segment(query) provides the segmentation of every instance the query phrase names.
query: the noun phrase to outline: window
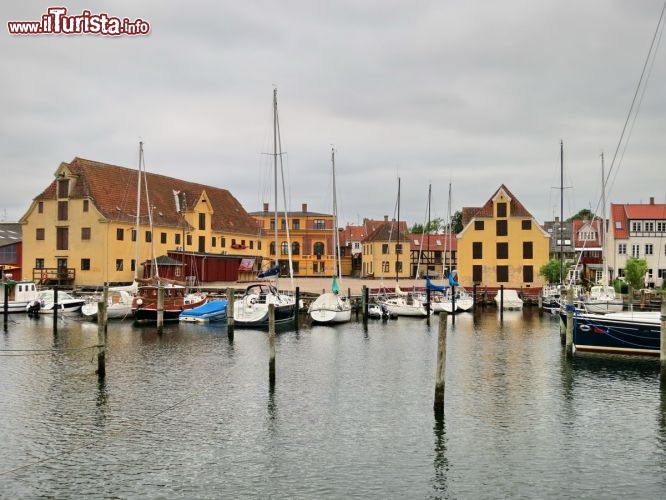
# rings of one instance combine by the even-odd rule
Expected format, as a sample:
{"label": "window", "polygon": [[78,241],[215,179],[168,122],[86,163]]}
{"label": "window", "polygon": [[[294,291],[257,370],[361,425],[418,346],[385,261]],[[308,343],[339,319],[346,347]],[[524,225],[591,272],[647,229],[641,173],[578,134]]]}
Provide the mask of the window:
{"label": "window", "polygon": [[81,230],[81,239],[84,240],[90,240],[91,238],[91,228],[89,227],[82,227]]}
{"label": "window", "polygon": [[523,266],[523,282],[526,283],[532,283],[534,280],[534,275],[533,266],[526,265],[528,266]]}
{"label": "window", "polygon": [[36,240],[44,240],[45,238],[45,229],[43,228],[36,228]]}
{"label": "window", "polygon": [[130,269],[133,273],[136,269],[136,261],[133,259],[131,259],[131,269]]}
{"label": "window", "polygon": [[68,220],[68,202],[66,201],[59,201],[58,204],[58,220],[60,221],[64,221]]}
{"label": "window", "polygon": [[123,259],[116,259],[115,265],[116,271],[123,271]]}
{"label": "window", "polygon": [[38,213],[43,213],[44,204],[41,200],[39,203],[38,201]]}
{"label": "window", "polygon": [[160,243],[162,244],[166,244],[167,242],[167,233],[163,232],[161,232],[160,235]]}
{"label": "window", "polygon": [[472,277],[473,283],[479,284],[483,281],[482,276],[482,266],[480,265],[473,265],[472,270]]}
{"label": "window", "polygon": [[533,257],[533,242],[523,242],[523,259],[532,259]]}
{"label": "window", "polygon": [[395,272],[397,273],[401,273],[403,268],[402,263],[401,261],[396,261],[395,264]]}
{"label": "window", "polygon": [[137,234],[136,229],[133,228],[131,231],[131,241],[135,242],[137,239]]}
{"label": "window", "polygon": [[508,221],[506,220],[496,220],[496,235],[499,236],[507,236],[508,234]]}
{"label": "window", "polygon": [[287,228],[287,223],[286,219],[281,219],[280,224],[280,229],[282,230],[286,230]]}
{"label": "window", "polygon": [[382,272],[384,273],[388,273],[390,268],[389,266],[389,262],[387,261],[382,261]]}
{"label": "window", "polygon": [[260,251],[262,246],[261,243],[261,241],[258,241],[257,244],[257,250],[259,250]]}
{"label": "window", "polygon": [[69,193],[69,179],[62,179],[58,180],[58,186],[57,190],[58,194],[58,198],[64,198],[68,197]]}
{"label": "window", "polygon": [[174,238],[174,244],[176,245],[180,245],[181,243],[181,234],[179,233],[175,233]]}
{"label": "window", "polygon": [[626,255],[627,251],[627,244],[625,243],[619,243],[618,246],[618,254],[621,255]]}
{"label": "window", "polygon": [[206,214],[204,213],[200,213],[199,216],[199,230],[205,230],[206,228]]}
{"label": "window", "polygon": [[504,265],[498,265],[496,268],[497,282],[500,283],[507,283],[509,280],[509,274],[508,270],[509,270],[508,266]]}
{"label": "window", "polygon": [[396,244],[396,254],[402,254],[402,250],[403,246],[402,244]]}
{"label": "window", "polygon": [[298,261],[294,261],[293,263],[292,261],[292,266],[294,274],[298,274],[299,272],[299,263]]}
{"label": "window", "polygon": [[532,226],[532,221],[530,220],[525,220],[521,221],[521,226],[522,230],[531,230]]}
{"label": "window", "polygon": [[499,242],[497,243],[496,244],[496,258],[499,259],[507,259],[509,258],[509,254],[508,243],[506,242]]}
{"label": "window", "polygon": [[35,262],[35,268],[42,269],[44,269],[45,265],[44,260],[43,258],[37,258]]}
{"label": "window", "polygon": [[632,220],[631,227],[631,231],[634,232],[640,232],[641,230],[641,222],[633,221]]}
{"label": "window", "polygon": [[271,255],[275,255],[276,251],[275,250],[275,242],[270,242],[269,249],[269,254]]}
{"label": "window", "polygon": [[474,222],[474,229],[476,230],[480,230],[480,231],[484,230],[484,221],[481,220],[481,221],[478,220]]}
{"label": "window", "polygon": [[226,246],[226,239],[225,237],[221,237],[220,240],[220,244],[221,248],[225,248]]}
{"label": "window", "polygon": [[632,257],[634,257],[638,258],[639,256],[639,245],[637,244],[633,244],[632,247]]}
{"label": "window", "polygon": [[292,219],[292,229],[295,230],[299,230],[300,228],[300,220],[298,219]]}
{"label": "window", "polygon": [[666,221],[658,221],[656,224],[657,232],[666,232]]}
{"label": "window", "polygon": [[382,244],[382,254],[385,255],[389,254],[389,245],[387,244]]}
{"label": "window", "polygon": [[[295,255],[299,255],[300,253],[300,243],[298,242],[293,242],[292,245],[292,254]],[[253,244],[252,240],[250,243],[251,243],[250,247],[252,247],[252,242]]]}
{"label": "window", "polygon": [[315,219],[314,222],[314,229],[318,230],[322,230],[325,229],[325,221],[322,219]]}
{"label": "window", "polygon": [[252,250],[254,246],[254,240],[250,240],[249,245],[250,250]]}
{"label": "window", "polygon": [[82,258],[81,261],[81,265],[80,267],[82,271],[89,271],[90,269],[90,259],[88,258]]}
{"label": "window", "polygon": [[289,251],[289,243],[285,241],[281,243],[281,255],[288,255]]}
{"label": "window", "polygon": [[68,250],[68,228],[57,227],[56,230],[56,250]]}
{"label": "window", "polygon": [[122,228],[117,228],[116,231],[116,238],[119,242],[120,241],[124,240],[124,229]]}
{"label": "window", "polygon": [[472,245],[472,258],[475,259],[482,259],[483,257],[482,246],[482,242],[473,242]]}
{"label": "window", "polygon": [[84,201],[83,199],[83,212],[88,212],[89,210],[89,200],[85,199]]}
{"label": "window", "polygon": [[272,219],[271,218],[269,226],[271,230],[275,230],[275,221],[276,220]]}
{"label": "window", "polygon": [[191,234],[187,234],[186,237],[186,245],[188,246],[192,246],[192,236]]}
{"label": "window", "polygon": [[651,222],[645,222],[645,231],[650,232],[654,232],[654,222],[650,221]]}
{"label": "window", "polygon": [[217,238],[213,236],[211,239],[211,247],[214,248],[216,247],[217,239]]}
{"label": "window", "polygon": [[319,256],[323,255],[325,250],[324,245],[322,242],[315,242],[313,246],[313,251],[314,255]]}
{"label": "window", "polygon": [[177,278],[181,277],[181,266],[176,266],[174,270],[174,276]]}
{"label": "window", "polygon": [[653,255],[653,244],[645,244],[645,255]]}
{"label": "window", "polygon": [[498,202],[497,205],[497,217],[507,217],[507,204],[504,202]]}
{"label": "window", "polygon": [[152,232],[148,230],[148,231],[145,232],[145,242],[150,243],[152,240]]}

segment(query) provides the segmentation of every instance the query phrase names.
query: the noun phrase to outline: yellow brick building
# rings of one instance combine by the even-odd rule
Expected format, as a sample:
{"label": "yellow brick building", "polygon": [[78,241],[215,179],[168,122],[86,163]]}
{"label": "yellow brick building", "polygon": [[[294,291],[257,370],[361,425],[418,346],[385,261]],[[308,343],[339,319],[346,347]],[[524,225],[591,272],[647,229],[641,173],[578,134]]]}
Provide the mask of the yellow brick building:
{"label": "yellow brick building", "polygon": [[362,261],[362,277],[388,278],[411,278],[410,253],[410,241],[407,237],[408,228],[405,221],[398,222],[394,219],[390,221],[385,217],[384,221],[375,221],[367,220],[363,222],[370,228],[367,236],[362,243],[363,248]]}
{"label": "yellow brick building", "polygon": [[549,261],[549,235],[511,192],[502,184],[482,208],[463,208],[463,229],[457,236],[458,270],[459,282],[466,287],[475,284],[489,287],[524,288],[541,288],[546,282],[539,274],[540,268]]}

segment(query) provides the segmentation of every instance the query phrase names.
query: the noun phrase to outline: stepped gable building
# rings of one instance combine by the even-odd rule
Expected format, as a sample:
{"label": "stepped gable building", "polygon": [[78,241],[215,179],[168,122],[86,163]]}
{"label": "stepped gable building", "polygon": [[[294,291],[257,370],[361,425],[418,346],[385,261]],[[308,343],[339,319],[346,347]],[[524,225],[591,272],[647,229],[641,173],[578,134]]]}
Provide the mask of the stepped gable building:
{"label": "stepped gable building", "polygon": [[[68,163],[61,163],[48,186],[35,198],[20,222],[23,226],[24,246],[24,275],[44,284],[59,284],[81,286],[98,286],[104,283],[128,283],[135,277],[146,277],[147,263],[156,257],[166,255],[181,261],[183,266],[170,266],[169,278],[179,279],[192,278],[196,281],[226,281],[238,278],[241,258],[245,257],[244,268],[250,271],[262,254],[263,233],[254,220],[228,190],[186,181],[152,173],[142,175],[141,192],[138,196],[138,170],[77,158]],[[140,197],[137,235],[137,204]]]}
{"label": "stepped gable building", "polygon": [[502,286],[515,289],[532,288],[541,288],[546,282],[539,274],[540,268],[549,261],[549,235],[503,183],[483,206],[476,208],[467,207],[462,209],[463,229],[457,236],[458,281],[464,286],[479,285],[493,288]]}

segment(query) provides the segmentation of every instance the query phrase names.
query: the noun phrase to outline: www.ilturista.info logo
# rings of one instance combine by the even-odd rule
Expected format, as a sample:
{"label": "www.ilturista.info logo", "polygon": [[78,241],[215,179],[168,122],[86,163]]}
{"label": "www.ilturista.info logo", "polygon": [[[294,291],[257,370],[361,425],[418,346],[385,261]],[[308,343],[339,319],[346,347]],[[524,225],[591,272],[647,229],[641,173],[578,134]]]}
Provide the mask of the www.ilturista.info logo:
{"label": "www.ilturista.info logo", "polygon": [[93,14],[89,10],[85,10],[79,15],[67,15],[66,7],[51,7],[42,16],[40,21],[11,21],[7,22],[9,34],[19,35],[68,34],[91,34],[111,36],[130,35],[147,35],[150,31],[150,24],[142,19],[131,21],[127,18],[121,18],[110,16],[105,13]]}

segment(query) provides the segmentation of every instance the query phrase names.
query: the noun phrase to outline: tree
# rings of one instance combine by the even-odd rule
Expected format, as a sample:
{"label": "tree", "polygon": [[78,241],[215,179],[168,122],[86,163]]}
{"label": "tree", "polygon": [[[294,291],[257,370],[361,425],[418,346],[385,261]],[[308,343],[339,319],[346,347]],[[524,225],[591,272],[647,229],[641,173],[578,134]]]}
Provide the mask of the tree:
{"label": "tree", "polygon": [[462,213],[461,211],[457,211],[452,215],[451,220],[451,228],[455,235],[456,234],[460,233],[463,229],[462,218]]}
{"label": "tree", "polygon": [[625,279],[630,286],[635,290],[638,290],[644,288],[644,278],[648,268],[646,260],[633,257],[629,257],[625,267]]}
{"label": "tree", "polygon": [[[551,259],[550,261],[542,266],[539,271],[540,275],[545,277],[548,283],[559,283],[566,279],[566,271],[573,263],[570,261],[564,261],[561,266],[559,259]],[[561,270],[564,275],[560,278]]]}
{"label": "tree", "polygon": [[411,227],[410,232],[414,234],[431,234],[440,232],[443,227],[443,220],[440,218],[435,218],[429,222],[424,225],[416,223]]}
{"label": "tree", "polygon": [[578,212],[578,213],[567,219],[567,222],[570,222],[574,220],[592,220],[596,217],[595,215],[591,210],[587,209],[583,209]]}

